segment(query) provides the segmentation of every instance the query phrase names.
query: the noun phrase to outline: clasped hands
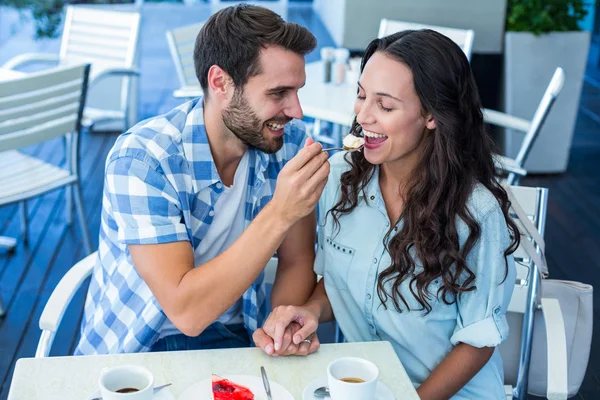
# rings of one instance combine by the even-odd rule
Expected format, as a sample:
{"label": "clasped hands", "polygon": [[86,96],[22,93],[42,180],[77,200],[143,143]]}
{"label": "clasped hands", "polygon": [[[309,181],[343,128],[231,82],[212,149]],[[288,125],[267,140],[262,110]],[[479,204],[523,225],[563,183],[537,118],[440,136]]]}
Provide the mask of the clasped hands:
{"label": "clasped hands", "polygon": [[320,346],[320,342],[316,334],[316,330],[318,326],[319,316],[307,307],[301,306],[279,306],[274,309],[267,319],[263,327],[256,330],[253,335],[253,339],[257,347],[259,347],[267,354],[273,356],[301,355],[302,356],[316,352]]}

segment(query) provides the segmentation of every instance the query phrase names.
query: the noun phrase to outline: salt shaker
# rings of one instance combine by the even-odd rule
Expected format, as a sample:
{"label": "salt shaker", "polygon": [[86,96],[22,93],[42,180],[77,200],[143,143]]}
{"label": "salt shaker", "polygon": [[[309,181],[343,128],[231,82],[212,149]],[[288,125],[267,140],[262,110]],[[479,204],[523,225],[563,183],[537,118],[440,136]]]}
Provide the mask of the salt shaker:
{"label": "salt shaker", "polygon": [[320,52],[323,68],[323,80],[326,84],[331,81],[331,75],[332,65],[334,57],[334,47],[323,47]]}
{"label": "salt shaker", "polygon": [[335,49],[334,55],[335,59],[334,63],[332,67],[332,80],[334,84],[343,84],[345,80],[346,66],[348,61],[349,55],[349,50],[344,48]]}

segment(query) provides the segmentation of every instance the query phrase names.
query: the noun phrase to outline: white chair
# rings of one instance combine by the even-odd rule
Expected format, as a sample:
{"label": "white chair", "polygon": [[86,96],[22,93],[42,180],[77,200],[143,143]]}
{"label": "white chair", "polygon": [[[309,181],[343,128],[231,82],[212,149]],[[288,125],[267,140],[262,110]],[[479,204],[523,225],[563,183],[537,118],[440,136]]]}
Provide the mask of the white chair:
{"label": "white chair", "polygon": [[380,24],[378,38],[381,38],[400,31],[407,30],[412,30],[429,29],[440,33],[446,36],[460,46],[470,62],[473,45],[474,35],[474,31],[470,29],[463,29],[453,28],[402,21],[395,21],[387,19],[381,19]]}
{"label": "white chair", "polygon": [[175,65],[180,86],[181,87],[173,92],[173,96],[177,98],[189,98],[198,97],[201,93],[198,79],[195,72],[194,57],[193,59],[195,42],[197,35],[205,22],[189,25],[177,28],[166,32],[166,35],[171,55]]}
{"label": "white chair", "polygon": [[[88,63],[92,64],[89,86],[90,90],[88,105],[84,111],[83,125],[92,130],[96,125],[118,122],[124,131],[137,121],[136,112],[137,98],[136,91],[132,90],[132,78],[140,76],[135,67],[140,19],[140,13],[123,12],[85,7],[69,6],[66,11],[65,24],[59,54],[28,53],[17,56],[5,63],[2,68],[14,69],[25,64],[44,62],[57,62],[61,65]],[[103,85],[96,87],[101,81],[105,81]]]}
{"label": "white chair", "polygon": [[285,20],[287,20],[288,12],[288,6],[289,0],[282,0],[252,1],[254,0],[235,2],[231,1],[215,0],[210,0],[212,11],[214,13],[224,8],[228,7],[237,3],[245,3],[259,6],[267,8],[273,11],[279,15]]}
{"label": "white chair", "polygon": [[[0,83],[0,206],[21,202],[25,205],[25,200],[38,196],[55,189],[67,187],[67,217],[70,224],[72,217],[72,209],[71,196],[74,201],[86,251],[91,253],[91,245],[86,224],[80,187],[79,166],[79,135],[89,73],[89,64],[83,64],[74,66],[62,67],[31,74]],[[61,137],[65,139],[65,165],[59,167],[19,151],[19,148]],[[27,210],[23,205],[22,222],[24,242],[27,237]],[[8,247],[14,246],[17,242],[5,240]],[[0,316],[3,311],[0,304]]]}
{"label": "white chair", "polygon": [[[39,322],[39,326],[42,332],[38,343],[35,358],[48,357],[56,333],[66,310],[75,294],[86,280],[90,277],[97,260],[98,256],[96,251],[74,265],[61,279],[52,292],[42,312]],[[274,282],[278,260],[275,258],[271,258],[266,267],[264,276],[265,282],[271,284]]]}
{"label": "white chair", "polygon": [[524,167],[527,157],[531,150],[533,145],[543,126],[545,120],[563,87],[565,79],[565,73],[563,69],[559,67],[555,71],[539,104],[531,120],[520,118],[494,110],[484,109],[484,119],[486,123],[509,130],[505,136],[505,140],[512,140],[512,136],[516,136],[518,132],[524,135],[518,153],[514,159],[504,156],[496,155],[496,161],[497,168],[507,174],[506,182],[509,184],[518,184],[521,177],[525,176],[527,172]]}
{"label": "white chair", "polygon": [[[505,386],[507,399],[525,399],[527,395],[528,380],[533,339],[535,313],[541,308],[543,318],[536,321],[543,321],[550,329],[546,329],[546,335],[548,358],[548,398],[552,399],[567,398],[567,346],[563,318],[558,299],[542,298],[541,285],[541,274],[536,264],[521,245],[514,254],[517,271],[517,279],[507,315],[510,331],[507,341],[498,347],[504,361]],[[542,188],[511,186],[512,196],[511,201],[518,203],[542,236],[545,228],[548,189]],[[530,237],[524,235],[522,229],[521,241],[529,241]],[[517,224],[521,224],[518,218],[515,214]]]}

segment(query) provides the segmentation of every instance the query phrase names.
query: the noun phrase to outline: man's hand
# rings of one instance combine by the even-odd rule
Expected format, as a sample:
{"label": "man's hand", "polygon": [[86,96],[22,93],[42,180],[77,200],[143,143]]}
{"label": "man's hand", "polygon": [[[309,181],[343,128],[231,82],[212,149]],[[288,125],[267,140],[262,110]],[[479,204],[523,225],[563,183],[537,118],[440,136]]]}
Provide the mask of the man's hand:
{"label": "man's hand", "polygon": [[291,343],[298,345],[304,340],[310,337],[317,330],[319,319],[319,314],[312,309],[306,306],[279,306],[274,309],[267,319],[263,327],[264,332],[273,339],[275,353],[280,351],[288,341],[284,342],[286,333],[289,325],[293,323],[299,324],[301,328],[292,333]]}
{"label": "man's hand", "polygon": [[302,342],[299,344],[295,344],[292,338],[301,328],[300,324],[293,322],[288,325],[285,331],[282,345],[279,351],[275,352],[273,339],[261,328],[256,330],[253,335],[253,339],[256,345],[269,355],[276,356],[284,356],[293,355],[304,356],[316,352],[320,346],[320,342],[316,334],[313,334],[309,342]]}
{"label": "man's hand", "polygon": [[275,191],[271,203],[280,214],[282,219],[291,225],[313,211],[327,182],[330,167],[327,153],[322,151],[322,146],[309,138],[301,151],[285,165],[278,176]]}

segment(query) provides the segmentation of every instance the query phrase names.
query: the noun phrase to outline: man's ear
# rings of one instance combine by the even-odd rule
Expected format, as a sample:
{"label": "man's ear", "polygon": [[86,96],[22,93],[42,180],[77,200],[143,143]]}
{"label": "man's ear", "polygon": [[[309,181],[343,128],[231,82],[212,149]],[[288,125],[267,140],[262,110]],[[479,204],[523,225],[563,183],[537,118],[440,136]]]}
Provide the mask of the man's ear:
{"label": "man's ear", "polygon": [[230,76],[223,69],[216,65],[212,65],[208,72],[208,85],[210,90],[212,94],[219,98],[224,100],[229,99],[231,93],[233,93],[233,82]]}

